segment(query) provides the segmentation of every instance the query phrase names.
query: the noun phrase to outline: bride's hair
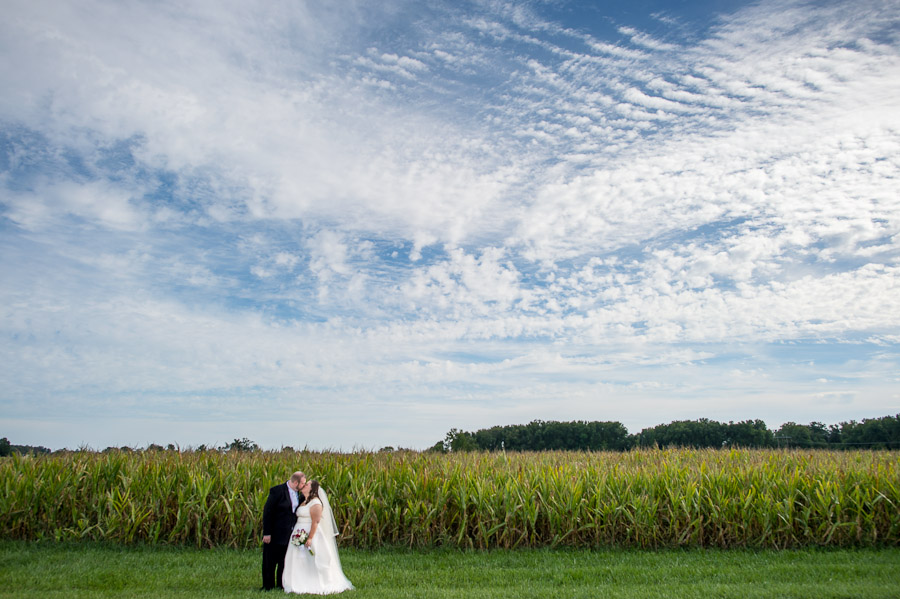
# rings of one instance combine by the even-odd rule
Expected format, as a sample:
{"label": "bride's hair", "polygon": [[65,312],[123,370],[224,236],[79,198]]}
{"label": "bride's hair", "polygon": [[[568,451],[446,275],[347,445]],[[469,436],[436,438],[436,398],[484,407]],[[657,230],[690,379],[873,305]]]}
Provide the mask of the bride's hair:
{"label": "bride's hair", "polygon": [[314,498],[318,498],[318,491],[320,486],[318,480],[313,480],[309,481],[310,485],[310,490],[307,496],[307,502]]}

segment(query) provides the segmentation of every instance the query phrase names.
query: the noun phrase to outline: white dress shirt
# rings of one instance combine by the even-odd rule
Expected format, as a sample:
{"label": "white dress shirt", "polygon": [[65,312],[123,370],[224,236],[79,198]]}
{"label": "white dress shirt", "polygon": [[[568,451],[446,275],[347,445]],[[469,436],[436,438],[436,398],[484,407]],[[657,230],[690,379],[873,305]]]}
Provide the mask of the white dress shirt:
{"label": "white dress shirt", "polygon": [[299,505],[299,496],[297,491],[292,488],[289,483],[286,483],[290,494],[292,506],[292,512],[296,512],[297,508]]}

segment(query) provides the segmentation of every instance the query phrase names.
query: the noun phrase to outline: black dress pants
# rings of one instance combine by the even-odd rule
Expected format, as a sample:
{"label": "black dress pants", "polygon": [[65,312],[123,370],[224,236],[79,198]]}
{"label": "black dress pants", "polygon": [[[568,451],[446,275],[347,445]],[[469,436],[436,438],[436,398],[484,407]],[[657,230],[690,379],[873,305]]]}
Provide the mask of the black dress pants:
{"label": "black dress pants", "polygon": [[283,574],[285,566],[285,556],[289,545],[280,545],[272,543],[263,543],[263,550],[262,575],[263,590],[271,590],[277,588],[283,590]]}

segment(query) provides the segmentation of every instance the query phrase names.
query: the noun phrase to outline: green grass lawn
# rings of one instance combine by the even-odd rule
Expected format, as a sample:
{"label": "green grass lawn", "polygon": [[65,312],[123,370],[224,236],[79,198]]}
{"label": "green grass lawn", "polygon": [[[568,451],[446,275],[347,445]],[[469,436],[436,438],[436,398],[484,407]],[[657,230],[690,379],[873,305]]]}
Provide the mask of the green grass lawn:
{"label": "green grass lawn", "polygon": [[[632,550],[511,550],[479,552],[448,550],[415,551],[387,548],[380,551],[343,549],[341,553],[345,572],[358,589],[343,596],[358,599],[419,597],[423,598],[498,597],[567,599],[572,597],[647,598],[895,598],[900,597],[900,549],[759,551],[741,550],[640,551]],[[0,598],[57,598],[76,599],[89,597],[204,598],[259,598],[261,552],[221,549],[207,550],[164,547],[127,547],[111,545],[0,541]]]}

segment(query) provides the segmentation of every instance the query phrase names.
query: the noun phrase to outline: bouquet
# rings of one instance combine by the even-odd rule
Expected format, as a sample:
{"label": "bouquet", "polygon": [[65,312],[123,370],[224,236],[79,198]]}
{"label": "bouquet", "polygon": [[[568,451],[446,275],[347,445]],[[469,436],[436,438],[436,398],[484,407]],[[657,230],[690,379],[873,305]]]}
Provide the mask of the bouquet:
{"label": "bouquet", "polygon": [[[304,546],[308,539],[309,539],[309,535],[305,529],[300,529],[292,534],[290,541],[292,545],[299,546]],[[310,555],[315,555],[312,549],[309,550]]]}

